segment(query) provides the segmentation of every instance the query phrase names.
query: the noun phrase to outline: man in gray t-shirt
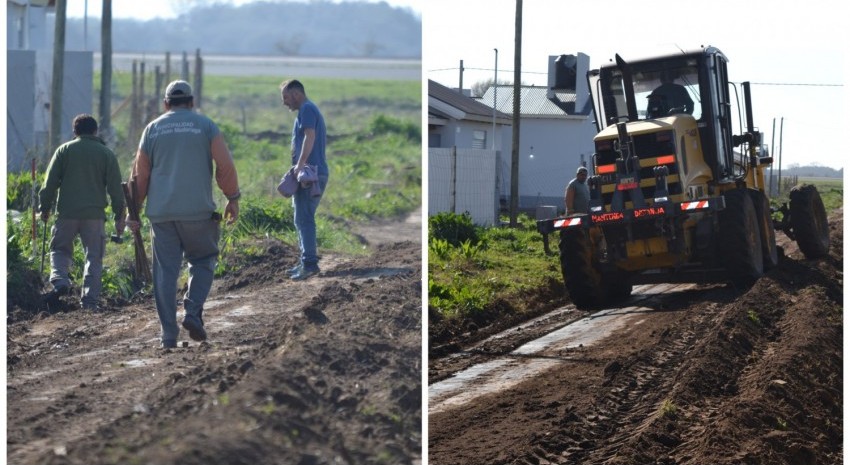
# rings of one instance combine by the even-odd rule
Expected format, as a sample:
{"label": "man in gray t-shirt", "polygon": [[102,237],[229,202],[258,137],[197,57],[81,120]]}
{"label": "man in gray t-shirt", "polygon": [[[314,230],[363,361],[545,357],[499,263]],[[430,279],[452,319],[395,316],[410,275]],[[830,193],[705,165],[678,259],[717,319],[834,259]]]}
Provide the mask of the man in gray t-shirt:
{"label": "man in gray t-shirt", "polygon": [[576,177],[569,182],[565,192],[565,206],[567,215],[579,213],[588,213],[590,196],[589,188],[586,182],[588,176],[588,172],[587,168],[583,166],[579,166],[576,172]]}
{"label": "man in gray t-shirt", "polygon": [[[219,128],[207,117],[195,112],[191,85],[179,79],[167,85],[164,103],[166,112],[147,125],[142,135],[131,174],[138,188],[134,200],[138,208],[147,200],[145,212],[151,224],[153,259],[153,288],[157,310],[161,325],[161,346],[167,349],[176,348],[180,329],[177,323],[177,283],[184,257],[188,264],[189,278],[182,304],[185,311],[182,327],[188,331],[191,339],[198,341],[207,340],[203,319],[204,304],[211,288],[218,256],[219,218],[213,196],[213,179],[227,199],[223,217],[231,224],[238,219],[240,193],[237,174],[233,158]],[[141,227],[138,222],[128,220],[126,225],[136,232]]]}

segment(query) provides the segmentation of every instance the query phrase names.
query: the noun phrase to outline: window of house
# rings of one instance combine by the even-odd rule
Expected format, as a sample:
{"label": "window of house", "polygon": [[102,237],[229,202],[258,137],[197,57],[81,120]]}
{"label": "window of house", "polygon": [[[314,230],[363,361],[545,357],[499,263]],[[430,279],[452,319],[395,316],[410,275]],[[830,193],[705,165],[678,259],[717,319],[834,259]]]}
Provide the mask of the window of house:
{"label": "window of house", "polygon": [[482,130],[474,130],[473,133],[472,144],[472,148],[477,149],[485,149],[487,145],[486,136],[486,131]]}

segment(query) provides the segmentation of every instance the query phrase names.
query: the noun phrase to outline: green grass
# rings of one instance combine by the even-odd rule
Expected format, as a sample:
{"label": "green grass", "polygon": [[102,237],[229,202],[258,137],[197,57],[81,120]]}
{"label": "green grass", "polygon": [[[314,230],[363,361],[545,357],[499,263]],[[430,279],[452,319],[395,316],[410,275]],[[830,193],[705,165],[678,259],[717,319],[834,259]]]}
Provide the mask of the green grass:
{"label": "green grass", "polygon": [[[801,178],[797,179],[799,184],[812,184],[817,188],[827,212],[840,208],[843,204],[843,179],[837,178],[832,179],[820,178]],[[784,192],[776,198],[771,198],[771,205],[776,206],[789,202],[788,192]]]}
{"label": "green grass", "polygon": [[[434,216],[429,223],[432,233],[429,237],[429,305],[440,317],[450,319],[476,319],[493,308],[498,301],[509,302],[512,309],[519,312],[528,309],[528,296],[538,294],[541,290],[549,287],[553,281],[560,280],[560,272],[556,259],[545,254],[541,236],[536,230],[535,222],[526,216],[520,215],[520,227],[511,229],[503,227],[483,228],[475,226],[478,243],[468,239],[455,245],[451,242],[434,234]],[[446,214],[437,221],[448,234],[455,234],[454,229],[447,227]]]}
{"label": "green grass", "polygon": [[[330,171],[330,181],[317,213],[317,233],[320,250],[350,254],[364,253],[361,243],[349,232],[353,224],[410,213],[421,205],[421,82],[326,79],[302,79],[310,99],[318,105],[325,118],[328,131],[327,157]],[[222,256],[216,274],[225,274],[243,261],[234,257],[248,257],[262,252],[254,246],[256,238],[274,237],[297,247],[291,200],[278,195],[276,186],[291,164],[290,148],[291,128],[296,115],[281,104],[279,86],[283,78],[206,76],[200,110],[218,124],[233,155],[243,195],[237,224],[222,229]],[[26,213],[9,222],[7,229],[8,275],[22,277],[39,270],[41,234],[34,243],[30,234],[32,186],[31,173],[9,174],[7,181],[7,207],[11,218],[15,209]],[[118,157],[124,179],[128,177],[139,135],[129,133],[130,105],[122,105],[131,93],[131,74],[118,72],[113,75],[112,100],[114,137],[108,142]],[[133,256],[132,240],[122,244],[108,244],[104,261],[104,298],[128,298],[139,289],[132,282]],[[73,279],[79,284],[82,265],[82,253],[78,244],[75,254]],[[31,280],[13,279],[9,282],[10,295],[32,285]],[[45,154],[40,163],[35,185],[40,185],[49,157]],[[98,108],[100,75],[94,75],[94,109]],[[222,211],[227,199],[214,187],[214,198]],[[149,259],[151,255],[148,228],[144,226],[143,233]],[[162,112],[161,97],[153,97],[158,106],[154,117]],[[144,86],[152,94],[153,85],[151,76]],[[114,232],[111,220],[107,225],[107,234]]]}

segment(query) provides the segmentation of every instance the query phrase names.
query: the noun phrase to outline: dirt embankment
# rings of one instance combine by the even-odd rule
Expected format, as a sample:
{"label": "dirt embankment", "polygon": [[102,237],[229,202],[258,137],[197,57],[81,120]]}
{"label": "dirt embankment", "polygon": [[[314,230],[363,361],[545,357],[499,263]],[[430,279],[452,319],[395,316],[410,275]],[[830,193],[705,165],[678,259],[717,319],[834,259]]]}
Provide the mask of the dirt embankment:
{"label": "dirt embankment", "polygon": [[301,283],[290,282],[283,273],[296,262],[297,250],[273,241],[256,244],[266,251],[262,258],[217,281],[204,312],[209,340],[172,350],[158,349],[159,326],[151,296],[129,306],[95,313],[69,306],[66,312],[44,313],[9,325],[7,344],[7,461],[16,464],[232,464],[419,463],[421,459],[421,249],[418,223],[394,224],[395,236],[387,237],[388,224],[359,230],[371,253],[364,257],[324,256],[321,275]]}
{"label": "dirt embankment", "polygon": [[[780,233],[778,238],[787,256],[752,287],[704,286],[656,301],[629,324],[596,344],[534,356],[556,362],[556,367],[501,392],[489,394],[429,416],[429,464],[662,464],[666,465],[741,464],[840,464],[843,458],[843,338],[843,214],[839,211],[830,215],[831,253],[825,260],[806,260],[793,243]],[[443,379],[465,366],[511,355],[511,350],[537,334],[533,328],[552,324],[545,320],[511,336],[479,343],[456,343],[463,349],[452,356],[428,360],[432,380]],[[581,318],[572,311],[561,315],[566,320]]]}

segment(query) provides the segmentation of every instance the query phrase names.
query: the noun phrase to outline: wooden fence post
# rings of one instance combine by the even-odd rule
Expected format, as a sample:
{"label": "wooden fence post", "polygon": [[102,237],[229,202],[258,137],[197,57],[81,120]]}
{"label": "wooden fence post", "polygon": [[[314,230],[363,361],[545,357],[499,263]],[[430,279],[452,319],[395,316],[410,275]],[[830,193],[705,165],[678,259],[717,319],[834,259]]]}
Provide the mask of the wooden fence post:
{"label": "wooden fence post", "polygon": [[139,118],[139,128],[146,124],[149,118],[147,100],[145,93],[145,89],[144,82],[145,84],[146,66],[145,60],[140,63],[139,88],[138,98]]}
{"label": "wooden fence post", "polygon": [[195,55],[195,67],[193,91],[193,99],[195,108],[200,109],[202,104],[203,73],[203,62],[200,49],[198,48]]}
{"label": "wooden fence post", "polygon": [[171,54],[170,52],[166,52],[165,57],[165,81],[166,83],[170,82],[171,78]]}
{"label": "wooden fence post", "polygon": [[189,81],[189,66],[187,54],[184,50],[182,54],[181,71],[181,79],[187,82]]}
{"label": "wooden fence post", "polygon": [[132,140],[136,137],[140,124],[139,108],[138,101],[139,97],[138,90],[138,63],[135,59],[132,64],[132,88],[130,100],[131,107],[129,139]]}

